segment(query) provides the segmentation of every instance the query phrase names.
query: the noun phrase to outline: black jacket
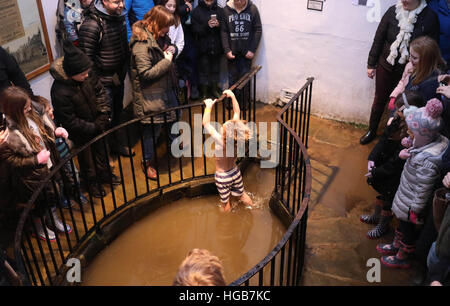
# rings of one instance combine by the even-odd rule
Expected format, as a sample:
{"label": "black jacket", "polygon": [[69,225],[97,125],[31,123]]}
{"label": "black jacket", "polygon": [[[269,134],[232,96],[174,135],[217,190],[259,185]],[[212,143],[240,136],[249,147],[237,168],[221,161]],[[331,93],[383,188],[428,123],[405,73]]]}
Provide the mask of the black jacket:
{"label": "black jacket", "polygon": [[0,91],[7,87],[11,86],[11,83],[16,86],[20,87],[24,89],[29,93],[32,98],[34,95],[28,82],[25,76],[14,57],[1,47],[0,48]]}
{"label": "black jacket", "polygon": [[[398,25],[398,21],[396,18],[395,5],[389,8],[384,15],[377,29],[368,58],[368,68],[376,68],[378,64],[380,64],[389,71],[395,71],[401,74],[403,71],[405,65],[399,64],[396,59],[394,67],[386,61],[386,60],[390,53],[390,46],[395,40],[400,30]],[[425,7],[422,12],[418,15],[410,41],[411,42],[416,38],[423,36],[429,36],[439,42],[440,26],[438,16],[429,7]]]}
{"label": "black jacket", "polygon": [[247,6],[239,15],[236,10],[228,5],[229,3],[224,7],[222,17],[220,21],[221,25],[221,37],[224,53],[232,51],[233,55],[244,55],[249,51],[255,53],[260,41],[262,34],[262,27],[259,12],[256,6],[252,2],[251,0],[248,0]]}
{"label": "black jacket", "polygon": [[90,57],[94,64],[94,69],[104,85],[108,85],[112,84],[113,75],[117,72],[120,82],[124,80],[127,68],[127,64],[129,59],[129,49],[128,45],[126,24],[125,17],[125,10],[118,16],[108,15],[100,1],[96,0],[95,5],[91,6],[86,13],[86,17],[79,31],[79,47]]}
{"label": "black jacket", "polygon": [[67,130],[71,139],[78,145],[83,144],[108,129],[111,110],[102,84],[92,71],[91,75],[82,83],[76,82],[69,78],[65,73],[62,67],[63,58],[58,58],[51,66],[50,72],[55,79],[51,88],[51,96],[54,108],[54,112],[55,120]]}
{"label": "black jacket", "polygon": [[209,28],[208,22],[211,18],[211,15],[215,14],[217,16],[217,20],[221,20],[220,15],[222,12],[221,8],[218,7],[216,1],[214,1],[211,7],[208,7],[203,0],[199,0],[199,5],[193,10],[192,17],[192,27],[194,35],[197,43],[198,51],[201,54],[219,55],[223,53],[223,51],[220,34],[220,27]]}

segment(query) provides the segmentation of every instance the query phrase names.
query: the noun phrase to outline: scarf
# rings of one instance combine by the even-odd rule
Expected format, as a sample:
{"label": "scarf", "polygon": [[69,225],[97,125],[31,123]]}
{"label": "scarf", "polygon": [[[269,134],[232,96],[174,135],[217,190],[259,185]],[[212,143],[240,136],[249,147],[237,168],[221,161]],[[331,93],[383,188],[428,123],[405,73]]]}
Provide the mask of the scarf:
{"label": "scarf", "polygon": [[423,10],[427,5],[425,0],[421,0],[421,2],[418,7],[414,10],[410,11],[404,10],[400,0],[396,5],[396,18],[399,22],[399,26],[400,30],[397,36],[395,41],[391,44],[390,49],[390,53],[386,60],[392,65],[396,64],[394,63],[400,51],[400,58],[398,61],[399,64],[405,64],[409,59],[409,52],[408,50],[411,36],[414,29],[414,25],[417,21],[417,17]]}

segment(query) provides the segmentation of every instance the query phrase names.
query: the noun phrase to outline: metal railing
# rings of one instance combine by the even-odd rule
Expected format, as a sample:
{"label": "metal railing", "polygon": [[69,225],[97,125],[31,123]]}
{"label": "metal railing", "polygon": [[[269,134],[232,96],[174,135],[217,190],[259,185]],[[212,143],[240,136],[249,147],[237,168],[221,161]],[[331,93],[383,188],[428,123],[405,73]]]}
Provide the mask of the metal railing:
{"label": "metal railing", "polygon": [[[142,117],[118,126],[96,137],[81,147],[75,149],[54,168],[31,197],[21,215],[15,235],[14,248],[18,273],[24,285],[59,285],[65,283],[65,275],[68,269],[65,265],[68,259],[77,257],[82,249],[89,248],[93,240],[106,239],[110,242],[114,237],[105,237],[105,228],[114,222],[114,218],[126,212],[142,201],[158,198],[187,184],[212,178],[215,171],[214,165],[203,152],[201,156],[194,157],[195,141],[191,132],[191,142],[186,146],[191,153],[190,157],[182,157],[178,160],[171,158],[168,131],[159,146],[154,136],[156,181],[148,181],[146,171],[141,171],[139,154],[132,156],[132,148],[143,153],[143,136],[136,137],[136,132],[140,129]],[[291,279],[290,284],[298,284],[303,264],[307,209],[311,182],[311,174],[308,156],[300,138],[296,133],[304,131],[307,140],[309,120],[309,107],[311,100],[312,78],[296,96],[298,101],[308,101],[307,112],[297,114],[305,123],[300,130],[292,128],[295,121],[282,119],[287,113],[291,114],[295,98],[283,108],[277,119],[281,126],[280,151],[280,162],[276,171],[276,186],[270,205],[276,213],[280,207],[296,207],[286,233],[271,253],[256,266],[231,285],[250,284],[255,274],[259,275],[259,284],[269,284],[262,280],[267,277],[264,272],[270,262],[270,284],[285,284],[284,277]],[[72,225],[73,232],[56,235],[56,242],[32,238],[37,235],[37,229],[30,214],[38,201],[48,202],[46,189],[50,188],[58,198],[63,193],[67,199],[71,197],[66,188],[58,189],[58,177],[66,175],[63,170],[69,164],[74,181],[78,181],[76,170],[78,162],[78,156],[96,144],[108,154],[107,138],[116,135],[121,132],[125,134],[130,157],[118,156],[114,163],[121,181],[120,185],[115,186],[111,183],[105,188],[108,192],[104,198],[94,198],[89,190],[88,195],[88,203],[83,206],[76,202],[74,207],[62,208],[60,202],[56,201],[57,214],[63,222]],[[256,75],[261,66],[254,68],[230,88],[236,93],[241,105],[241,118],[251,121],[256,121]],[[176,112],[176,121],[183,120],[192,128],[196,125],[197,114],[202,115],[204,110],[204,103],[194,103],[173,108],[149,116],[151,122],[158,116],[162,116],[167,127],[170,112]],[[211,120],[222,123],[231,118],[231,109],[226,98],[222,96],[216,104]],[[295,196],[290,197],[289,192],[279,184],[291,178]],[[49,223],[55,225],[48,207]],[[111,165],[107,162],[108,172],[112,173]],[[96,254],[101,250],[94,247],[93,253]],[[293,166],[293,172],[284,173]],[[201,147],[205,140],[202,132]]]}
{"label": "metal railing", "polygon": [[279,162],[276,168],[275,187],[269,205],[288,228],[281,240],[270,253],[249,271],[230,285],[259,285],[280,285],[299,285],[302,275],[304,261],[306,232],[308,213],[308,206],[310,198],[312,181],[310,160],[307,150],[313,78],[308,78],[306,83],[282,109],[277,117],[277,121],[280,125],[279,138]]}

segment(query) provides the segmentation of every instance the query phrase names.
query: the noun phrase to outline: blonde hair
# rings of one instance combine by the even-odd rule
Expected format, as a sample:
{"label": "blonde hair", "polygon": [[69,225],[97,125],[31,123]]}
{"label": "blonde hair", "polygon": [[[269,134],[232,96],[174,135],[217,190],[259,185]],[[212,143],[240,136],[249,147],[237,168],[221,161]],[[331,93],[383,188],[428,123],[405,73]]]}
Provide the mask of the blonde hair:
{"label": "blonde hair", "polygon": [[155,39],[159,37],[163,28],[171,26],[175,24],[175,17],[168,9],[161,5],[157,5],[147,12],[142,20],[136,22],[132,27],[132,36],[135,36],[139,40],[147,40],[147,35],[145,29],[152,33]]}
{"label": "blonde hair", "polygon": [[251,137],[251,133],[246,120],[242,120],[238,119],[239,120],[229,120],[224,123],[222,128],[223,132],[222,137],[223,135],[224,148],[225,150],[225,145],[227,140],[233,140],[234,147],[236,147],[238,142],[243,142],[248,141]]}
{"label": "blonde hair", "polygon": [[220,259],[205,249],[196,249],[191,250],[181,264],[173,283],[173,286],[225,286],[226,284],[224,277],[223,268]]}
{"label": "blonde hair", "polygon": [[419,56],[419,62],[412,75],[414,78],[412,84],[416,85],[422,82],[428,78],[434,71],[446,66],[445,60],[442,58],[440,50],[437,42],[433,39],[427,36],[421,36],[410,43],[410,49],[417,53]]}

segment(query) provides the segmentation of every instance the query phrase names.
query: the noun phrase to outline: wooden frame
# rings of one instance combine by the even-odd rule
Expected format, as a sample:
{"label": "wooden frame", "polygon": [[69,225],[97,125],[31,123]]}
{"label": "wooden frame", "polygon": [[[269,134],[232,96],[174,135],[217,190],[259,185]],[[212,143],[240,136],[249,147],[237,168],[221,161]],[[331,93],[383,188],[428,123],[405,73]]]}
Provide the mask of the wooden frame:
{"label": "wooden frame", "polygon": [[311,10],[322,11],[323,9],[323,1],[321,0],[308,0],[307,3],[307,9]]}
{"label": "wooden frame", "polygon": [[3,9],[0,5],[0,19],[4,20],[3,31],[0,27],[0,42],[3,48],[8,52],[15,57],[20,67],[28,80],[48,71],[53,60],[53,56],[50,44],[41,0],[0,0],[0,4],[3,4]]}

